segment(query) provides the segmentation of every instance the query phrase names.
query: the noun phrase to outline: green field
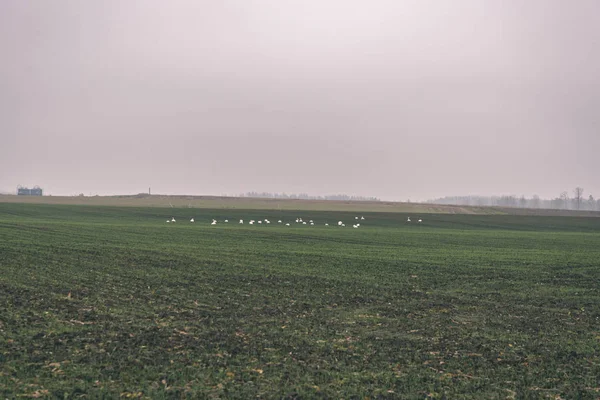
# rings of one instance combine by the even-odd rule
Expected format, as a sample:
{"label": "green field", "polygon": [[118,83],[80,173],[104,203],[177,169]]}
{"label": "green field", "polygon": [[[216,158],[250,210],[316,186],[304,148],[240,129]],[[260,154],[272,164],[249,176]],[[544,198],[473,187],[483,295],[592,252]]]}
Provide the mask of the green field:
{"label": "green field", "polygon": [[[579,217],[427,214],[422,224],[406,223],[408,213],[120,207],[4,203],[0,205],[0,397],[116,398],[121,397],[166,398],[250,398],[413,399],[600,398],[600,219]],[[270,225],[238,225],[238,219],[271,219]],[[293,222],[297,216],[318,224],[282,226],[275,221]],[[366,216],[359,229],[350,228],[356,215]],[[322,225],[344,220],[347,228]],[[231,221],[211,226],[210,219]],[[178,223],[164,223],[173,216]]]}
{"label": "green field", "polygon": [[375,212],[421,214],[467,214],[490,215],[516,215],[600,217],[600,212],[551,209],[532,209],[511,207],[446,205],[426,203],[416,203],[385,201],[355,201],[280,199],[240,197],[204,196],[184,195],[150,195],[146,194],[105,196],[28,196],[6,195],[0,194],[0,204],[7,203],[70,205],[102,206],[125,207],[192,208],[234,210],[281,210],[292,212],[299,210],[312,211],[340,211],[357,213],[364,212]]}
{"label": "green field", "polygon": [[[470,207],[446,205],[376,201],[350,201],[281,199],[237,197],[166,195],[154,195],[141,194],[137,195],[107,196],[30,196],[0,195],[0,203],[53,204],[73,205],[135,207],[189,208],[259,210],[281,210],[294,211],[298,210],[317,211],[379,212],[460,213],[489,214],[506,214],[506,210],[495,207]],[[599,217],[600,213],[587,212]]]}

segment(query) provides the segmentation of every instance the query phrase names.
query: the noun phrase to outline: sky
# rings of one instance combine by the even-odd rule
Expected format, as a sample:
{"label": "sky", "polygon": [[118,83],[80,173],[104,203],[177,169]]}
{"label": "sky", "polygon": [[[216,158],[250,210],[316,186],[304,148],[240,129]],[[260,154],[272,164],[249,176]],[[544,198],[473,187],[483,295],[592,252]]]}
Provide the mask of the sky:
{"label": "sky", "polygon": [[77,0],[2,0],[0,6],[0,191],[15,192],[17,185],[42,187],[51,195],[130,194],[149,191],[157,194],[236,195],[247,191],[374,196],[385,200],[416,201],[451,195],[534,195],[551,198],[579,186],[600,198],[598,153],[600,149],[600,4],[597,0],[302,0],[112,0],[81,2]]}

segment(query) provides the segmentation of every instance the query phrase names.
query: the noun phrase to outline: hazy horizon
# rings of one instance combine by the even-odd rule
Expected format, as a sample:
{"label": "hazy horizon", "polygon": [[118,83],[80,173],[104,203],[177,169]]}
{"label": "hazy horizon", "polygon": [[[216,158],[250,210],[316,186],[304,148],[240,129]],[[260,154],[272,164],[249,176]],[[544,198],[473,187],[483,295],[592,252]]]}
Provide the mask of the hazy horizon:
{"label": "hazy horizon", "polygon": [[[469,197],[473,199],[473,205],[478,205],[477,198],[483,198],[489,200],[511,198],[518,202],[523,197],[530,202],[537,196],[538,200],[547,201],[555,201],[560,198],[563,192],[567,192],[567,200],[574,201],[575,195],[573,190],[565,190],[553,196],[542,197],[535,193],[529,196],[522,194],[510,193],[483,195],[475,194],[464,194],[448,195],[423,199],[408,198],[402,199],[381,198],[377,196],[362,196],[349,193],[324,193],[320,194],[293,192],[255,192],[260,194],[256,196],[249,194],[252,192],[240,193],[199,193],[175,192],[171,193],[141,192],[85,193],[81,192],[77,193],[62,193],[50,192],[43,188],[43,196],[70,197],[76,197],[80,196],[89,197],[102,196],[106,197],[117,196],[135,196],[151,194],[153,196],[173,196],[177,197],[196,196],[219,197],[230,197],[235,198],[239,197],[262,198],[268,198],[277,199],[283,201],[287,199],[324,200],[330,200],[349,201],[342,199],[335,199],[334,196],[341,196],[356,197],[350,201],[372,201],[412,203],[458,204],[463,204],[458,201],[454,202],[449,200]],[[600,201],[600,197],[595,194],[585,190],[582,197],[583,202],[587,202],[589,195],[593,196],[594,201]],[[0,195],[17,195],[17,189],[11,190],[5,190],[0,187]],[[38,187],[38,185],[23,186],[21,187],[30,188]],[[275,196],[264,196],[265,193],[273,194]],[[536,207],[526,206],[525,208],[540,208]],[[541,207],[544,208],[554,208],[552,207]]]}
{"label": "hazy horizon", "polygon": [[231,195],[253,191],[320,195],[345,194],[400,201],[420,201],[447,196],[476,195],[536,195],[551,199],[580,185],[587,195],[600,196],[595,156],[600,146],[600,1],[582,1],[420,0],[316,0],[128,1],[79,2],[70,0],[47,2],[4,0],[0,8],[0,191],[15,192],[17,185],[42,187],[48,195],[131,194],[149,191],[156,194]]}

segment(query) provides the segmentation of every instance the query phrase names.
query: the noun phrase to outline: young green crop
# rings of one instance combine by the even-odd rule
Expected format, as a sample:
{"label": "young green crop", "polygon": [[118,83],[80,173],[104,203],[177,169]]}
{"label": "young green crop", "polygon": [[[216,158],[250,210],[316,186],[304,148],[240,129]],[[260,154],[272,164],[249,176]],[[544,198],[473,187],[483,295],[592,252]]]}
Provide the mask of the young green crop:
{"label": "young green crop", "polygon": [[[17,396],[187,398],[525,398],[597,398],[600,394],[600,219],[526,216],[427,215],[421,224],[406,222],[408,214],[261,210],[226,210],[0,204],[0,397]],[[250,226],[237,221],[268,218],[273,223]],[[356,215],[366,216],[357,230],[351,227]],[[315,226],[295,224],[297,217],[315,221]],[[346,221],[346,229],[334,225],[338,220]],[[177,223],[165,223],[174,216]],[[274,223],[279,219],[292,225]]]}

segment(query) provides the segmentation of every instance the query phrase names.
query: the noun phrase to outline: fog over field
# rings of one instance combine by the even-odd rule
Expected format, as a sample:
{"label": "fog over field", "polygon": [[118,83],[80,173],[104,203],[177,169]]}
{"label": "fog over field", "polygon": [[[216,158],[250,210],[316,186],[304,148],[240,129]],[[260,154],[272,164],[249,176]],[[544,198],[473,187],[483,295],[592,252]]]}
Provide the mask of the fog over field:
{"label": "fog over field", "polygon": [[576,187],[585,187],[585,194],[600,196],[597,154],[600,147],[600,2],[593,0],[566,1],[554,0],[417,0],[323,0],[119,1],[85,2],[58,0],[50,2],[3,0],[0,9],[0,191],[14,191],[18,185],[41,185],[49,195],[146,193],[177,194],[236,194],[250,192],[344,194],[394,200],[424,200],[449,196],[539,195],[550,200]]}

